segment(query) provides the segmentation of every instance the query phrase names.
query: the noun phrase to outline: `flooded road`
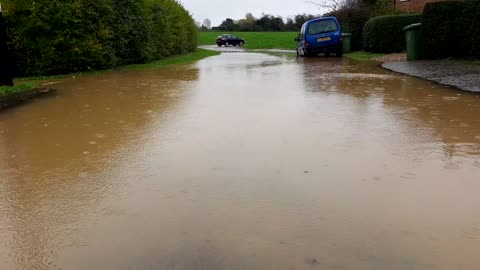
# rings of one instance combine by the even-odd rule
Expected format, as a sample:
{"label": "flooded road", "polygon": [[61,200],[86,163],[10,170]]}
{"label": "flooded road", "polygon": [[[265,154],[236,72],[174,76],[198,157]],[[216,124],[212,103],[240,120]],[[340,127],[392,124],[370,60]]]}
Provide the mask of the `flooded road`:
{"label": "flooded road", "polygon": [[59,269],[74,270],[171,269],[231,270],[242,269],[279,269],[425,270],[478,269],[480,265],[480,99],[478,95],[457,91],[418,79],[387,72],[375,65],[334,58],[300,59],[240,52],[224,54],[206,59],[194,65],[157,70],[108,73],[100,76],[67,80],[56,85],[59,94],[52,98],[42,99],[0,114],[0,270]]}

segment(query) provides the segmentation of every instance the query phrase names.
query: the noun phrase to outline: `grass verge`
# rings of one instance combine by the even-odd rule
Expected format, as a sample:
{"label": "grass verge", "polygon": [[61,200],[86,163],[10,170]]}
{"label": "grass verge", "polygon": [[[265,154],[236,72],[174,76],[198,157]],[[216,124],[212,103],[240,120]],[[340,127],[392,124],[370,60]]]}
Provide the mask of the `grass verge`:
{"label": "grass verge", "polygon": [[21,84],[14,86],[0,86],[0,97],[4,97],[13,94],[15,94],[29,91],[38,87],[39,85],[40,84],[32,83],[23,83],[25,84]]}
{"label": "grass verge", "polygon": [[[296,43],[294,40],[299,34],[296,32],[229,32],[229,33],[240,37],[245,39],[245,49],[295,49]],[[216,45],[216,37],[225,33],[219,32],[199,32],[199,45]]]}
{"label": "grass verge", "polygon": [[112,69],[106,70],[87,71],[61,75],[46,76],[24,77],[15,79],[15,83],[19,83],[27,81],[57,80],[75,77],[79,77],[97,75],[103,74],[107,72],[113,71],[124,70],[138,70],[149,69],[164,68],[170,66],[191,63],[208,57],[220,54],[221,53],[213,51],[202,49],[198,49],[194,52],[188,53],[180,55],[171,56],[160,60],[148,63],[142,64],[138,64],[128,65],[116,67]]}
{"label": "grass verge", "polygon": [[385,55],[385,54],[372,53],[364,51],[359,51],[355,52],[344,54],[345,57],[356,60],[371,60],[374,58],[381,57]]}
{"label": "grass verge", "polygon": [[172,56],[167,58],[152,62],[144,64],[136,64],[118,67],[117,70],[135,70],[152,69],[161,68],[169,66],[183,64],[190,63],[212,56],[219,55],[220,52],[202,49],[197,49],[197,51],[181,55]]}

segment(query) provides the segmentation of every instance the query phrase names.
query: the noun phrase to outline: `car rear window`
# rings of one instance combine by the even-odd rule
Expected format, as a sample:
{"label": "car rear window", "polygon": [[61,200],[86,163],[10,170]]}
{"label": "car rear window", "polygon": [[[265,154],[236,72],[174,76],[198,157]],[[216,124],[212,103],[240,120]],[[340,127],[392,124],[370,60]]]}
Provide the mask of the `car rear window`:
{"label": "car rear window", "polygon": [[338,30],[337,23],[333,20],[321,20],[311,23],[309,26],[308,35],[313,35],[322,33],[333,32]]}

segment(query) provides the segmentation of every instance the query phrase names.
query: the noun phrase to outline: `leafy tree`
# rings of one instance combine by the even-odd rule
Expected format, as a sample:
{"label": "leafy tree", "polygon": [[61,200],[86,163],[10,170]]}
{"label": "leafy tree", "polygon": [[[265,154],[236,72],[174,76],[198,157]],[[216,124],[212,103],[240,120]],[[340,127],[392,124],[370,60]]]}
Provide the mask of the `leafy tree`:
{"label": "leafy tree", "polygon": [[289,17],[288,19],[287,17],[287,22],[285,26],[286,31],[296,31],[300,29],[297,29],[295,22],[293,18]]}
{"label": "leafy tree", "polygon": [[232,31],[238,28],[235,24],[235,23],[232,18],[228,18],[222,22],[220,26],[221,27],[223,27],[227,29],[227,31]]}
{"label": "leafy tree", "polygon": [[257,29],[261,29],[263,31],[284,31],[285,29],[285,24],[282,17],[277,17],[267,14],[263,14],[261,18],[257,20],[255,24]]}
{"label": "leafy tree", "polygon": [[215,27],[215,29],[224,29],[227,31],[255,31],[259,32],[264,31],[298,31],[301,27],[306,21],[320,16],[312,15],[300,14],[293,17],[287,18],[286,23],[284,19],[279,16],[275,16],[268,14],[262,14],[262,17],[256,19],[251,13],[247,13],[245,18],[235,21],[229,18],[223,21],[219,27]]}
{"label": "leafy tree", "polygon": [[203,20],[202,26],[203,26],[207,29],[211,29],[211,20],[207,18]]}
{"label": "leafy tree", "polygon": [[303,24],[309,20],[314,19],[312,18],[318,17],[314,15],[300,14],[298,15],[296,15],[294,19],[297,30],[301,30],[300,29],[303,25]]}

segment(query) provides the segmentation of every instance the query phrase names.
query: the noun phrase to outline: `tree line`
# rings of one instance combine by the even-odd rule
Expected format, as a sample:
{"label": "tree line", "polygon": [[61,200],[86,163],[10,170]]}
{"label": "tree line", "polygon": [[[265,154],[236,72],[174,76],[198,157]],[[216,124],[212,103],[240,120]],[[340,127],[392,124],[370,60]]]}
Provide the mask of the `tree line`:
{"label": "tree line", "polygon": [[18,75],[60,74],[84,70],[108,68],[119,65],[135,63],[143,63],[163,58],[171,55],[194,51],[197,45],[197,31],[194,21],[188,11],[176,0],[3,0],[3,14],[7,25],[10,38],[9,45],[14,51]]}
{"label": "tree line", "polygon": [[[213,27],[212,30],[238,31],[245,32],[270,32],[293,31],[298,31],[305,22],[309,20],[320,16],[321,15],[305,14],[299,14],[292,17],[284,18],[280,16],[275,16],[268,14],[264,14],[259,18],[257,18],[250,13],[247,13],[245,18],[238,20],[234,20],[230,18],[225,19],[218,27]],[[202,27],[206,30],[206,27]]]}
{"label": "tree line", "polygon": [[[270,32],[293,31],[298,31],[305,22],[311,19],[323,16],[339,16],[346,20],[344,14],[348,13],[351,14],[353,9],[357,13],[362,13],[362,17],[370,17],[377,15],[395,13],[395,5],[393,0],[319,0],[317,1],[305,1],[313,6],[326,11],[326,13],[320,14],[300,14],[290,17],[285,18],[268,14],[262,14],[261,18],[257,18],[251,13],[247,13],[245,18],[236,20],[227,17],[219,26],[211,28],[213,30],[236,31],[245,32]],[[210,24],[210,20],[206,19],[207,22],[197,26],[202,30],[206,31],[210,30]]]}

